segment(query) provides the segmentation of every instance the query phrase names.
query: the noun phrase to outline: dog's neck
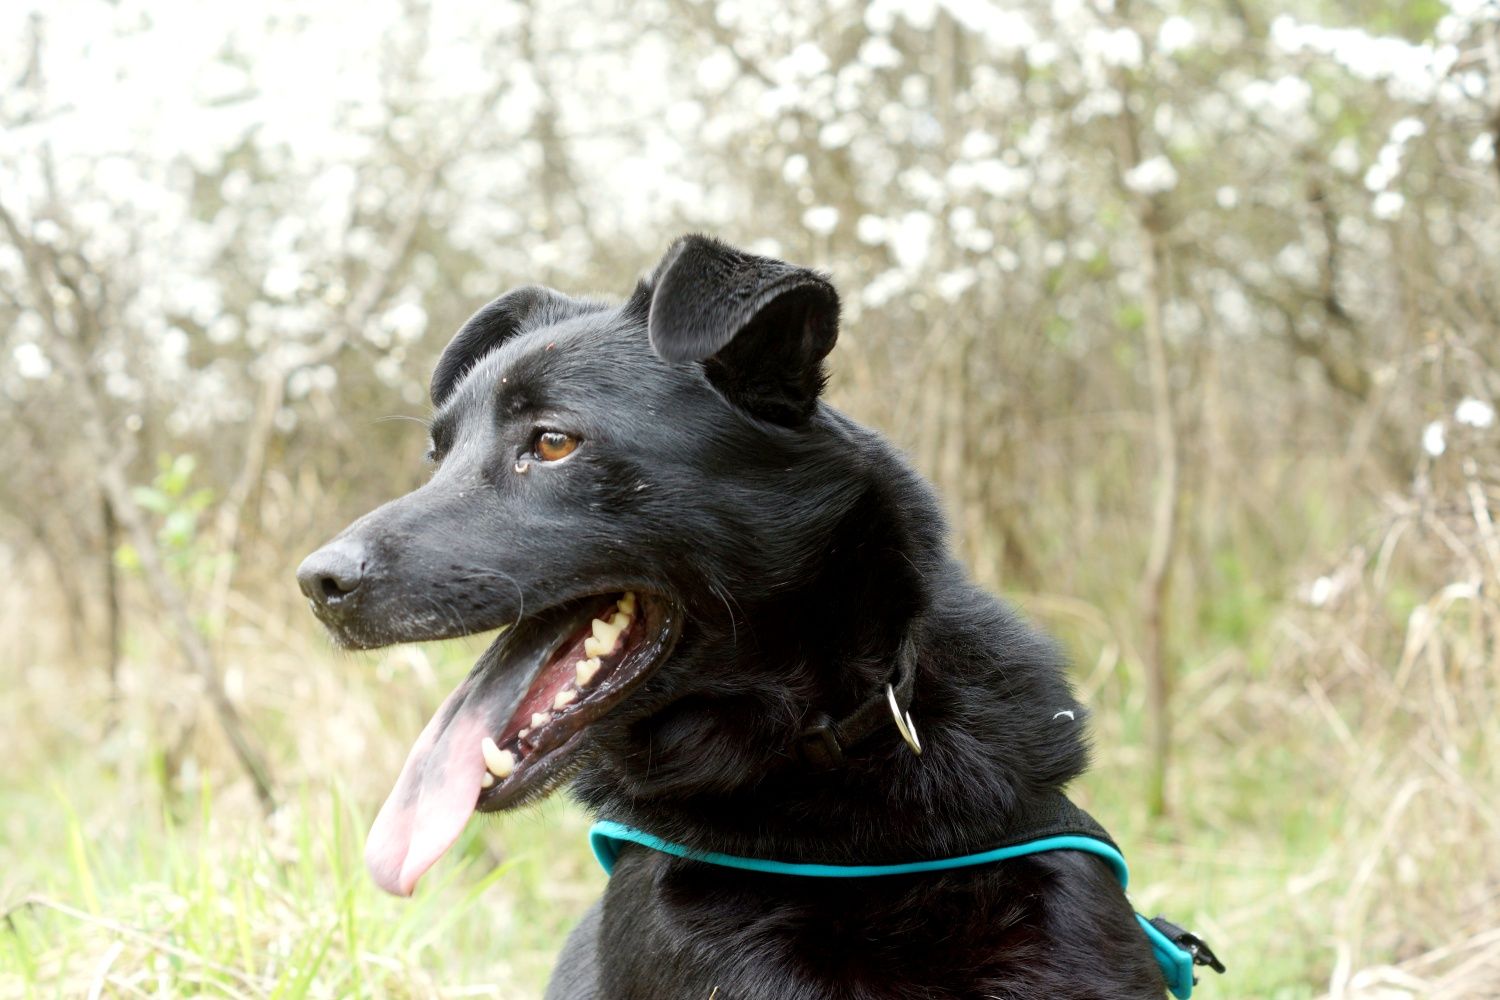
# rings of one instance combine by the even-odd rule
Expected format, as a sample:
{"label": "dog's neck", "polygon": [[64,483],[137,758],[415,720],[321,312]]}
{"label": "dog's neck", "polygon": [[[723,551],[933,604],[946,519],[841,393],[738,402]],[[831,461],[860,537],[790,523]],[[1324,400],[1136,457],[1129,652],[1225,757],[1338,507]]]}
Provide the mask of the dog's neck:
{"label": "dog's neck", "polygon": [[[831,533],[817,574],[804,585],[693,623],[671,659],[640,699],[644,714],[599,732],[593,757],[574,789],[599,814],[701,849],[790,860],[891,861],[969,852],[1001,839],[1020,806],[1062,786],[1086,767],[1081,711],[1068,689],[1060,657],[1052,643],[970,582],[947,550],[937,505],[926,485],[915,478],[872,482]],[[797,752],[797,738],[819,713],[839,719],[885,688],[904,641],[913,644],[916,672],[910,710],[925,751],[916,756],[890,720],[847,749],[844,759],[828,769],[812,765]]]}

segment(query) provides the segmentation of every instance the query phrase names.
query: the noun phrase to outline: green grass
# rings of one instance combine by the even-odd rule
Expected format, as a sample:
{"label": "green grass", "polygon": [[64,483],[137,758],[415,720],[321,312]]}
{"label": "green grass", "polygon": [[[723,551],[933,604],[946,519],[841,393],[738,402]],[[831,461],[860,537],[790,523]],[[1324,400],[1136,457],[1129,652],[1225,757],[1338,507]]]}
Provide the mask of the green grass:
{"label": "green grass", "polygon": [[[152,996],[299,997],[538,996],[565,932],[605,883],[585,846],[586,818],[562,796],[522,813],[477,819],[409,901],[386,896],[369,881],[361,859],[365,832],[421,719],[468,668],[482,639],[355,660],[338,654],[308,652],[317,641],[276,653],[255,649],[264,682],[251,693],[287,696],[253,714],[258,736],[269,745],[281,781],[279,809],[265,818],[227,758],[209,718],[201,719],[184,750],[169,750],[173,686],[158,676],[153,642],[133,643],[130,670],[136,678],[113,729],[102,724],[111,712],[97,674],[70,665],[40,662],[0,710],[0,728],[22,734],[0,796],[0,997]],[[422,667],[392,679],[393,665],[409,661]],[[339,716],[359,707],[358,722]]]}
{"label": "green grass", "polygon": [[[304,787],[265,824],[245,815],[223,816],[206,782],[191,816],[176,819],[166,807],[103,823],[92,822],[82,804],[60,789],[5,796],[0,808],[58,822],[50,834],[41,822],[5,882],[25,888],[7,901],[7,923],[0,931],[0,995],[34,997],[78,996],[107,981],[124,996],[136,991],[283,998],[342,996],[392,997],[475,994],[522,997],[538,995],[553,951],[588,897],[603,884],[584,848],[585,819],[573,808],[553,805],[498,822],[477,822],[410,901],[385,896],[368,880],[359,857],[369,816],[336,789]],[[94,786],[88,796],[110,795],[113,788]]]}

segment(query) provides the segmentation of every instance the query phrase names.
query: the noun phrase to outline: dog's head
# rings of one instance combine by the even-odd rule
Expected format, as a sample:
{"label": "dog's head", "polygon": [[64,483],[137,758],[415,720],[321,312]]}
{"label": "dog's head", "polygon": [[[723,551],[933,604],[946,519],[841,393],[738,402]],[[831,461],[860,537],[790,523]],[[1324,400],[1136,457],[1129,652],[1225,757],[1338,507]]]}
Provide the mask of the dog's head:
{"label": "dog's head", "polygon": [[828,532],[858,498],[830,468],[849,461],[843,427],[819,406],[824,360],[837,336],[838,298],[826,279],[806,269],[744,253],[704,237],[677,240],[652,274],[618,307],[531,286],[504,294],[471,317],[445,350],[432,377],[432,478],[424,486],[360,519],[301,564],[298,579],[315,612],[341,644],[355,648],[459,636],[509,626],[421,733],[370,836],[366,860],[381,886],[404,895],[455,839],[472,811],[502,809],[545,793],[569,775],[592,727],[671,660],[686,627],[733,615],[736,607],[776,593],[827,544]]}

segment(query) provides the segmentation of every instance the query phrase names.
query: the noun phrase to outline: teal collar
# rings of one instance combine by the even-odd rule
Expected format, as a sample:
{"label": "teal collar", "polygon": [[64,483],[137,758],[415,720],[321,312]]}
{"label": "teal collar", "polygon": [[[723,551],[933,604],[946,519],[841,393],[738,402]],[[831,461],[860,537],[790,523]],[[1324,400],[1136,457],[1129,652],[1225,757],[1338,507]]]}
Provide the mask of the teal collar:
{"label": "teal collar", "polygon": [[726,867],[765,873],[808,877],[853,878],[921,873],[981,865],[1054,850],[1077,850],[1095,854],[1109,862],[1123,888],[1128,883],[1128,870],[1124,857],[1111,845],[1095,838],[1075,835],[1055,836],[967,855],[925,861],[879,865],[842,865],[786,862],[754,858],[747,858],[713,852],[698,852],[682,845],[663,840],[643,831],[611,821],[598,821],[590,829],[590,844],[596,858],[607,873],[611,873],[623,844],[629,842],[678,857]]}
{"label": "teal collar", "polygon": [[[983,865],[1028,855],[1058,850],[1082,851],[1104,858],[1110,865],[1123,889],[1128,883],[1128,868],[1122,855],[1111,843],[1095,837],[1073,834],[1047,837],[966,855],[924,861],[878,865],[843,865],[787,862],[698,851],[614,821],[600,820],[592,826],[589,836],[591,849],[606,874],[611,874],[625,844],[632,843],[661,853],[713,865],[761,873],[807,877],[852,878],[923,873]],[[1176,942],[1143,915],[1135,915],[1147,937],[1173,996],[1181,1000],[1189,1000],[1194,984],[1194,952]]]}

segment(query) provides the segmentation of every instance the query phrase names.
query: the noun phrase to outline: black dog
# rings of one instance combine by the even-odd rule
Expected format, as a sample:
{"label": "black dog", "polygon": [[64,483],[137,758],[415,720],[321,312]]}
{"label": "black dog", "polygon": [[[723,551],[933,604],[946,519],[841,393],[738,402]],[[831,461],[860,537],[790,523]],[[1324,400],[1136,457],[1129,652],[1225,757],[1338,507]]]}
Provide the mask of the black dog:
{"label": "black dog", "polygon": [[[365,648],[508,627],[423,731],[370,835],[366,861],[380,886],[406,895],[475,811],[503,810],[545,795],[566,781],[593,812],[696,850],[778,861],[868,865],[967,855],[1056,824],[1060,788],[1086,768],[1086,736],[1056,647],[970,581],[950,553],[934,492],[886,441],[820,402],[824,359],[837,339],[838,295],[818,273],[687,236],[621,306],[527,286],[489,303],[456,334],[434,371],[431,482],[364,517],[303,563],[298,577],[315,610],[343,645]],[[1144,998],[1164,995],[1164,978],[1111,868],[1101,857],[1063,850],[953,871],[854,879],[818,879],[740,871],[627,845],[606,892],[566,943],[548,997],[574,998]]]}

